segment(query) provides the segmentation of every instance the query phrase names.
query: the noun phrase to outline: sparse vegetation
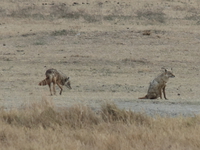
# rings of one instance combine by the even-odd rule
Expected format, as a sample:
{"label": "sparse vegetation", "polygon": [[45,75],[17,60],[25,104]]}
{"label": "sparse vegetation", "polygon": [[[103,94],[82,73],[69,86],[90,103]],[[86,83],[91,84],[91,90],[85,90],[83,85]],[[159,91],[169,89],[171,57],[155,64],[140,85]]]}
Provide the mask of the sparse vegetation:
{"label": "sparse vegetation", "polygon": [[132,65],[137,64],[150,64],[150,62],[144,59],[139,60],[130,58],[126,58],[122,60],[123,63]]}
{"label": "sparse vegetation", "polygon": [[187,118],[180,117],[176,118],[162,118],[160,117],[152,118],[140,113],[135,113],[131,111],[121,110],[114,104],[104,104],[99,111],[94,112],[88,107],[80,105],[76,105],[69,108],[63,108],[58,110],[51,102],[44,100],[44,101],[27,106],[21,109],[8,111],[1,109],[0,112],[0,122],[1,126],[0,131],[0,143],[1,149],[65,149],[66,147],[72,149],[114,149],[136,149],[140,150],[150,148],[155,150],[160,149],[198,149],[200,145],[199,137],[200,117],[198,116]]}
{"label": "sparse vegetation", "polygon": [[25,37],[37,35],[34,33],[26,33],[28,34],[23,34],[20,36]]}
{"label": "sparse vegetation", "polygon": [[[126,13],[128,14],[125,13],[126,9],[124,6],[116,5],[112,5],[112,10],[106,11],[109,13],[102,14],[102,11],[98,11],[91,9],[92,10],[80,9],[74,9],[69,5],[62,3],[57,3],[49,7],[43,5],[39,6],[35,5],[31,6],[24,6],[18,5],[16,9],[14,10],[10,10],[10,13],[6,16],[17,18],[32,18],[38,20],[52,20],[60,18],[71,19],[77,20],[78,19],[83,18],[86,22],[91,23],[99,22],[103,20],[108,21],[112,21],[116,19],[123,20],[134,20],[135,18],[136,17],[132,15],[132,12]],[[162,11],[161,9],[155,11],[153,10],[139,10],[136,12],[137,16],[137,18],[142,19],[147,19],[152,21],[156,21],[162,23],[166,22],[165,21],[165,15]],[[6,14],[3,8],[1,8],[0,11],[5,16]],[[103,3],[100,4],[102,5],[96,5],[100,8],[97,9],[102,9]]]}
{"label": "sparse vegetation", "polygon": [[83,10],[82,9],[80,10],[74,10],[72,11],[69,6],[61,4],[57,4],[57,5],[52,6],[51,11],[51,16],[59,18],[74,19],[78,19],[82,17],[84,20],[90,23],[99,21],[98,16],[99,15],[91,15],[87,13]]}
{"label": "sparse vegetation", "polygon": [[57,30],[52,32],[51,35],[53,36],[57,36],[70,35],[74,35],[77,33],[73,30],[68,30],[62,29],[64,30]]}
{"label": "sparse vegetation", "polygon": [[[16,9],[6,9],[3,7],[0,8],[0,16],[7,16],[15,18],[31,18],[37,20],[47,20],[68,19],[77,20],[81,19],[88,23],[94,23],[98,22],[107,21],[114,22],[114,24],[118,24],[119,20],[126,21],[128,20],[130,23],[143,24],[147,25],[148,24],[166,23],[166,19],[177,19],[178,16],[169,15],[168,8],[173,10],[173,11],[178,13],[180,12],[187,12],[182,15],[179,19],[195,20],[200,20],[198,15],[199,9],[185,4],[175,4],[171,1],[167,2],[172,4],[160,5],[156,5],[153,3],[140,3],[142,4],[136,3],[139,6],[135,8],[128,4],[117,2],[119,3],[110,3],[108,1],[102,2],[96,1],[96,4],[94,1],[94,7],[89,7],[92,6],[88,3],[88,7],[85,7],[85,3],[66,3],[57,2],[52,4],[53,3],[43,3],[40,5],[32,4],[34,5],[27,5],[19,4],[14,7]],[[107,7],[107,6],[108,2],[111,7]]]}
{"label": "sparse vegetation", "polygon": [[46,18],[44,17],[48,17],[43,14],[45,13],[43,9],[42,11],[42,8],[38,7],[25,6],[23,7],[17,6],[19,7],[15,10],[11,10],[10,14],[8,14],[9,17],[20,18],[32,18],[38,20],[42,20]]}
{"label": "sparse vegetation", "polygon": [[200,16],[196,14],[192,14],[194,15],[186,16],[185,17],[186,20],[190,20],[199,21],[200,20]]}
{"label": "sparse vegetation", "polygon": [[38,41],[33,44],[35,45],[45,45],[45,42],[43,41]]}
{"label": "sparse vegetation", "polygon": [[[59,3],[52,6],[49,9],[45,8],[47,9],[42,8],[45,6],[33,6],[35,7],[27,6],[18,6],[16,10],[11,10],[10,14],[8,15],[9,17],[20,18],[32,18],[38,20],[46,19],[49,20],[61,18],[72,19],[78,19],[81,17],[86,21],[90,23],[99,21],[99,15],[91,15],[87,13],[83,10],[71,10],[69,6],[62,3]],[[0,13],[1,11],[3,16],[7,15],[3,12],[5,12],[5,10],[0,8]]]}
{"label": "sparse vegetation", "polygon": [[165,19],[166,21],[165,17],[165,13],[163,13],[163,10],[138,10],[136,13],[138,18],[141,19],[146,19],[152,21],[156,21],[160,23],[165,23]]}

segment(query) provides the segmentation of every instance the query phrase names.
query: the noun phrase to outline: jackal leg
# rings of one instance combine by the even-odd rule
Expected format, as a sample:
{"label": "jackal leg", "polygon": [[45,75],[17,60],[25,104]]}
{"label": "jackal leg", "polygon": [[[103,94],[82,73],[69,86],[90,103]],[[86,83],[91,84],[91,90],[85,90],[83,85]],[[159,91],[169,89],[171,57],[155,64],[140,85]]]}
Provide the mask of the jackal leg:
{"label": "jackal leg", "polygon": [[56,95],[55,84],[53,81],[53,89],[54,95]]}
{"label": "jackal leg", "polygon": [[52,83],[48,83],[49,89],[50,89],[50,93],[52,96],[51,84]]}
{"label": "jackal leg", "polygon": [[61,95],[63,90],[62,85],[61,86],[58,82],[57,84],[61,90],[60,91],[60,95]]}
{"label": "jackal leg", "polygon": [[55,96],[56,94],[55,86],[56,84],[56,78],[53,78],[52,80],[53,86],[53,90]]}
{"label": "jackal leg", "polygon": [[165,90],[166,84],[163,88],[163,91],[164,97],[167,101]]}
{"label": "jackal leg", "polygon": [[160,88],[159,91],[159,95],[162,100],[162,88]]}

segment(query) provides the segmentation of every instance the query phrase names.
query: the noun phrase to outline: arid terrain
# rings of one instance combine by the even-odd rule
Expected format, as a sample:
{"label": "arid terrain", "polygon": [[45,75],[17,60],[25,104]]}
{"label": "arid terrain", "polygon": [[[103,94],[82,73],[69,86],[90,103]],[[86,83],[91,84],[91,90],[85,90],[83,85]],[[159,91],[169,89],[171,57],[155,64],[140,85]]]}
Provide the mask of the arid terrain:
{"label": "arid terrain", "polygon": [[[63,0],[52,1],[48,0],[0,0],[0,77],[0,150],[111,150],[199,150],[200,144],[200,86],[199,82],[200,68],[200,1],[194,0],[125,0],[119,1],[85,0],[81,1]],[[166,87],[166,95],[168,100],[161,99],[151,100],[137,99],[146,95],[150,81],[163,71],[163,67],[173,72],[176,78],[170,78]],[[54,68],[70,77],[72,90],[64,87],[63,94],[59,96],[59,88],[55,87],[58,95],[50,96],[49,86],[38,86],[39,82],[45,79],[45,71],[50,68]]]}
{"label": "arid terrain", "polygon": [[[200,114],[200,95],[199,91],[200,87],[199,81],[200,65],[200,53],[199,49],[200,45],[200,9],[198,1],[172,0],[141,1],[137,0],[109,1],[67,1],[61,0],[54,2],[49,0],[43,1],[36,0],[28,1],[19,1],[15,2],[11,1],[1,1],[0,14],[0,71],[1,69],[0,88],[0,106],[6,109],[19,108],[27,104],[43,100],[51,100],[58,108],[63,107],[69,107],[75,104],[82,104],[96,110],[106,102],[113,102],[121,108],[130,109],[133,111],[146,112],[151,115],[153,114],[170,115],[175,116],[180,114],[187,115]],[[169,80],[166,88],[166,92],[168,100],[140,100],[137,98],[146,95],[149,84],[158,74],[162,72],[161,67],[174,71],[175,78]],[[59,90],[57,86],[57,96],[50,96],[50,94],[48,86],[38,86],[38,83],[45,78],[45,71],[50,68],[54,68],[64,73],[70,77],[72,89],[70,90],[65,87],[62,95],[59,95]]]}

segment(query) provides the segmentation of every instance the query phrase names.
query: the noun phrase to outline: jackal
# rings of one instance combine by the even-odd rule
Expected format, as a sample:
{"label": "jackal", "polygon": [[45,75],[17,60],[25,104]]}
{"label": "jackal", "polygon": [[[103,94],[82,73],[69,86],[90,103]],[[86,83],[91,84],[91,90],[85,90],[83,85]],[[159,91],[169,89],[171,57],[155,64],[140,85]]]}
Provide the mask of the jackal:
{"label": "jackal", "polygon": [[72,89],[71,86],[69,79],[69,77],[68,77],[64,74],[60,72],[59,72],[55,69],[51,68],[53,69],[48,69],[45,74],[46,75],[46,79],[42,80],[39,84],[40,86],[44,85],[43,86],[48,84],[49,86],[51,96],[52,94],[53,96],[51,88],[51,83],[53,83],[53,91],[56,96],[55,84],[57,84],[61,90],[60,91],[60,96],[62,93],[63,89],[62,85],[63,86],[65,85],[67,88]]}
{"label": "jackal", "polygon": [[167,81],[170,79],[168,78],[173,78],[175,77],[172,73],[171,71],[167,71],[165,68],[165,71],[159,75],[152,81],[150,83],[148,91],[146,96],[139,98],[140,99],[157,99],[159,96],[162,100],[162,92],[163,90],[164,97],[167,101],[165,90]]}

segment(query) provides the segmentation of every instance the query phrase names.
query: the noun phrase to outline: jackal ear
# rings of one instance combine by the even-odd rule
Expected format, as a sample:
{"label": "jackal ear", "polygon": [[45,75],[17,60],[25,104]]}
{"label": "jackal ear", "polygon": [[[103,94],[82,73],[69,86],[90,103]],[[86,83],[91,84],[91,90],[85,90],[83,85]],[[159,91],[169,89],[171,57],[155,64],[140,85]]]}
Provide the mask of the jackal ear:
{"label": "jackal ear", "polygon": [[163,66],[161,69],[164,69],[165,73],[167,72],[167,68],[166,70]]}

